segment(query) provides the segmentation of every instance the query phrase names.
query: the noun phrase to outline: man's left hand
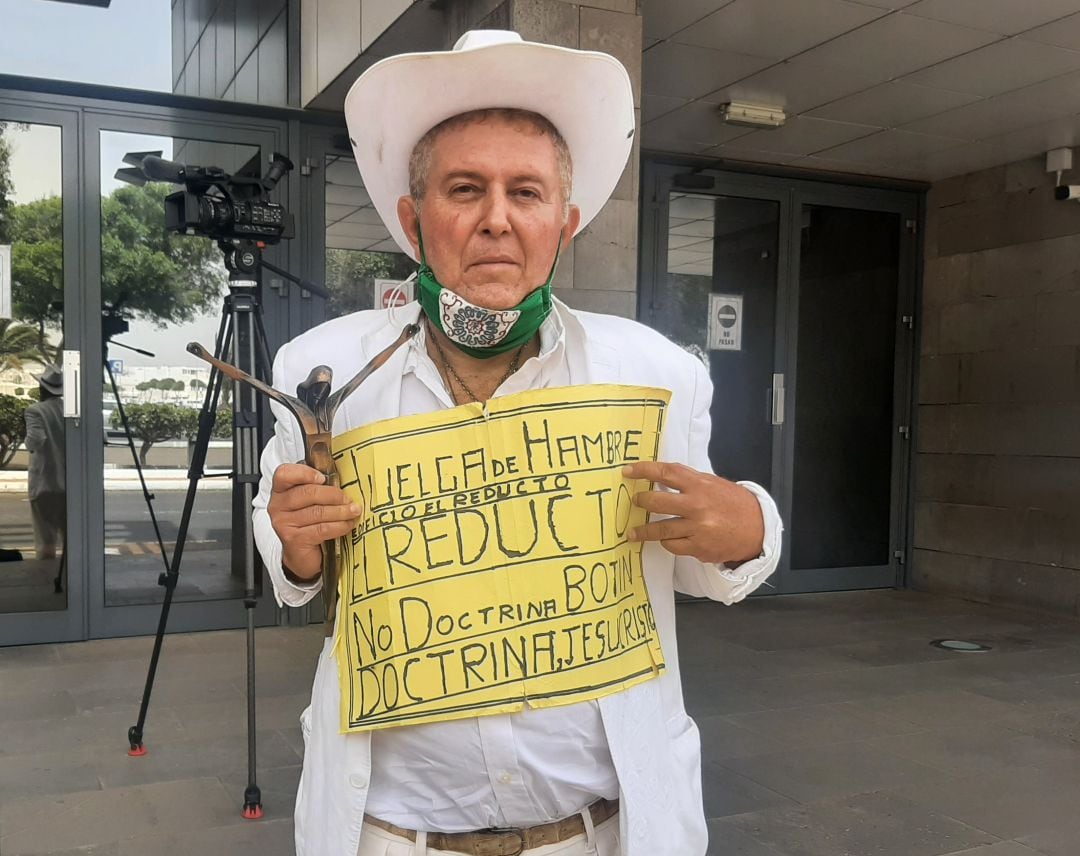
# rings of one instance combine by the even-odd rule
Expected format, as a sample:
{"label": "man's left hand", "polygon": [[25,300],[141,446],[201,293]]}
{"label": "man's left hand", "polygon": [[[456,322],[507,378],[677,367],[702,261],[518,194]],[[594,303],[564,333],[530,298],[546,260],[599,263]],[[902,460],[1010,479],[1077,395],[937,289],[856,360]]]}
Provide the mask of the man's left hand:
{"label": "man's left hand", "polygon": [[742,486],[712,474],[698,471],[679,463],[638,462],[624,466],[623,473],[627,478],[648,480],[671,489],[646,491],[635,495],[634,503],[650,512],[673,516],[649,523],[630,531],[630,541],[659,541],[672,554],[692,556],[703,562],[734,565],[756,558],[762,553],[764,538],[764,520],[758,500],[752,492]]}

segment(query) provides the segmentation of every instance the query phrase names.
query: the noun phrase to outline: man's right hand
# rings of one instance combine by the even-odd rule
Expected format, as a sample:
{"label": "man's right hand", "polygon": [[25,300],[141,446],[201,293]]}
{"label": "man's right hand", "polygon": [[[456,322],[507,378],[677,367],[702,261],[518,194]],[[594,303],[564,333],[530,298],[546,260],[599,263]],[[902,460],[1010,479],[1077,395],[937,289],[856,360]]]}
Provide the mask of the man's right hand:
{"label": "man's right hand", "polygon": [[274,471],[271,494],[267,508],[272,525],[283,545],[282,563],[294,575],[305,580],[314,580],[322,570],[321,545],[324,541],[347,535],[355,526],[362,511],[360,506],[351,502],[345,493],[338,487],[325,484],[325,475],[304,464],[282,464]]}

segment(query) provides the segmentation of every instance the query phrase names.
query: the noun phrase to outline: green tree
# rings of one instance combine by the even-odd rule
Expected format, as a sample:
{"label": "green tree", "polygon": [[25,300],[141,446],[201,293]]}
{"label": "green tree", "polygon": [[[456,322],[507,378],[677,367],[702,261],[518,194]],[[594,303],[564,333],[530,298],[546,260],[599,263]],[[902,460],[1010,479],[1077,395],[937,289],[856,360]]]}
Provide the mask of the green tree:
{"label": "green tree", "polygon": [[6,467],[25,438],[26,428],[24,415],[29,402],[11,395],[0,394],[0,468]]}
{"label": "green tree", "polygon": [[38,346],[43,352],[46,347],[46,327],[59,327],[61,314],[54,306],[63,304],[63,261],[62,200],[57,196],[14,206],[9,210],[10,236],[12,246],[12,302],[15,317],[33,324],[38,329]]}
{"label": "green tree", "polygon": [[217,410],[215,414],[215,421],[211,436],[215,439],[231,439],[232,435],[233,421],[233,414],[231,408],[226,408],[222,407]]}
{"label": "green tree", "polygon": [[[177,439],[183,439],[190,436],[192,420],[197,417],[197,412],[191,408],[170,404],[130,404],[125,409],[132,434],[141,441],[139,453],[141,464],[145,467],[147,463],[147,454],[154,443]],[[112,427],[120,427],[119,412],[114,412],[111,419]]]}
{"label": "green tree", "polygon": [[14,322],[9,319],[0,319],[0,372],[11,369],[22,369],[25,361],[45,363],[46,358],[39,348],[38,334],[34,328]]}
{"label": "green tree", "polygon": [[12,150],[12,145],[8,135],[8,123],[0,123],[0,244],[10,243],[8,217],[8,213],[13,202],[12,198],[14,189],[10,166]]}
{"label": "green tree", "polygon": [[[216,245],[207,239],[167,233],[164,223],[164,197],[174,189],[169,184],[151,183],[141,187],[123,186],[102,199],[102,300],[105,305],[119,308],[125,316],[143,318],[161,327],[189,321],[215,304],[227,278]],[[63,300],[62,202],[59,196],[11,206],[9,236],[12,247],[13,304],[16,316],[39,327],[39,339],[44,349],[46,327],[59,325],[60,315],[52,306]]]}
{"label": "green tree", "polygon": [[404,254],[336,249],[328,249],[326,253],[326,287],[331,295],[327,310],[334,318],[360,310],[373,308],[372,291],[374,279],[406,279],[416,268],[416,264]]}
{"label": "green tree", "polygon": [[110,305],[121,304],[125,309],[162,327],[188,321],[215,305],[227,278],[216,243],[204,238],[178,235],[165,231],[164,198],[177,189],[170,184],[154,182],[141,187],[127,186],[118,188],[102,200],[102,297]]}

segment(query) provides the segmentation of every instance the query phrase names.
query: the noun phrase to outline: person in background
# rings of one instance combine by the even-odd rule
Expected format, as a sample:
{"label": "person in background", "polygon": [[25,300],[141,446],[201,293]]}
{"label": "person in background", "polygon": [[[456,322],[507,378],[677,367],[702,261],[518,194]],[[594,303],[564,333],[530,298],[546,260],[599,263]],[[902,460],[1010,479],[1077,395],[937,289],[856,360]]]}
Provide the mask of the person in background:
{"label": "person in background", "polygon": [[[53,559],[63,550],[66,535],[65,428],[62,397],[63,391],[62,373],[56,366],[50,365],[38,376],[40,400],[26,409],[24,416],[27,430],[25,445],[30,454],[28,474],[28,492],[35,538],[36,555],[38,559]],[[64,569],[63,562],[53,584],[57,592],[62,591]]]}

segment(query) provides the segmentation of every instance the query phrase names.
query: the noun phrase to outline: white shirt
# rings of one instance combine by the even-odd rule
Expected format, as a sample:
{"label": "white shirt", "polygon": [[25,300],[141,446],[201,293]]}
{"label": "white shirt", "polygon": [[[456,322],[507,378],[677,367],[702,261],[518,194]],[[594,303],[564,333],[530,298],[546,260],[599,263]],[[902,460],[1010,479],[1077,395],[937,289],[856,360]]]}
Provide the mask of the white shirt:
{"label": "white shirt", "polygon": [[[733,569],[669,553],[657,541],[644,544],[641,563],[668,669],[655,678],[597,700],[605,738],[618,778],[622,856],[705,856],[708,846],[701,790],[700,743],[697,728],[685,711],[680,677],[674,591],[732,604],[742,600],[775,570],[781,553],[782,525],[774,503],[760,486],[740,481],[758,498],[766,523],[762,555]],[[571,384],[632,383],[672,390],[660,458],[710,472],[708,449],[712,412],[723,409],[723,394],[715,402],[711,381],[703,364],[650,328],[624,318],[577,311],[555,301],[568,338],[580,339],[585,348],[564,351]],[[358,847],[372,779],[372,732],[342,734],[339,666],[330,638],[317,661],[310,705],[300,718],[306,748],[294,815],[297,856],[354,856]],[[274,382],[279,389],[294,389],[316,364],[330,365],[336,378],[349,378],[400,335],[402,323],[385,310],[372,310],[334,319],[280,347],[275,359]],[[285,577],[281,564],[282,546],[268,514],[273,474],[281,463],[302,459],[304,451],[299,429],[285,408],[275,402],[276,430],[262,454],[260,492],[254,503],[255,537],[280,604],[299,607],[317,595],[322,580],[300,586]],[[408,349],[402,348],[337,410],[335,434],[382,419],[400,417]]]}
{"label": "white shirt", "polygon": [[[496,827],[537,825],[570,816],[601,797],[612,799],[618,797],[618,780],[596,701],[453,721],[379,730],[372,733],[372,774],[366,812],[405,828],[452,832]],[[555,309],[540,328],[540,355],[530,359],[496,389],[495,396],[570,384],[566,353],[584,349],[580,337],[567,330]],[[440,374],[427,353],[423,325],[420,333],[409,342],[401,388],[401,415],[424,413],[454,406]]]}

